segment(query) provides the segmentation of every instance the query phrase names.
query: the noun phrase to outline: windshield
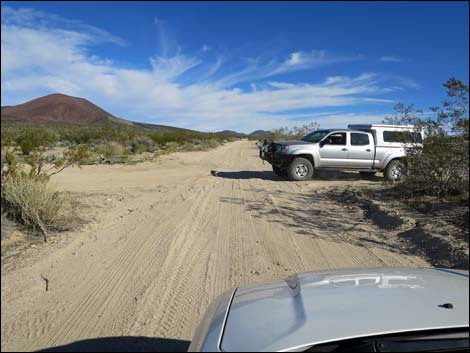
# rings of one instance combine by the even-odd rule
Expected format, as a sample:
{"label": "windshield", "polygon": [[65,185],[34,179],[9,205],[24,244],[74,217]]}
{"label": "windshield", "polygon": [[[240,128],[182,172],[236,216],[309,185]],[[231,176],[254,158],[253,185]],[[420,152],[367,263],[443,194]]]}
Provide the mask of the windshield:
{"label": "windshield", "polygon": [[314,131],[301,138],[302,141],[313,142],[318,142],[330,132],[329,130],[316,130],[318,131]]}
{"label": "windshield", "polygon": [[451,330],[436,330],[433,332],[413,332],[372,337],[368,337],[344,340],[317,345],[305,350],[309,352],[331,352],[329,351],[342,352],[360,351],[367,352],[463,352],[468,352],[469,346],[469,342],[468,331],[462,330],[463,331],[449,329]]}

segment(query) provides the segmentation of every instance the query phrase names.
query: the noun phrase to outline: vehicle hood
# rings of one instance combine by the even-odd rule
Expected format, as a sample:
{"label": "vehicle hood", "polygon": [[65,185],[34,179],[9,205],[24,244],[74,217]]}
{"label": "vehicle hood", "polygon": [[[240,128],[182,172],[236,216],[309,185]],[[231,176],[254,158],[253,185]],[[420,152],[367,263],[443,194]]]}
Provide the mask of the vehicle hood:
{"label": "vehicle hood", "polygon": [[298,140],[289,140],[287,141],[274,141],[275,145],[276,144],[287,146],[302,145],[311,145],[314,143]]}
{"label": "vehicle hood", "polygon": [[[304,350],[313,345],[343,339],[409,331],[456,327],[469,327],[469,285],[468,272],[433,269],[380,268],[374,269],[340,270],[301,274],[289,279],[262,285],[242,287],[236,291],[228,314],[220,346],[222,351],[265,351]],[[447,309],[440,306],[446,303],[452,303],[455,309]]]}

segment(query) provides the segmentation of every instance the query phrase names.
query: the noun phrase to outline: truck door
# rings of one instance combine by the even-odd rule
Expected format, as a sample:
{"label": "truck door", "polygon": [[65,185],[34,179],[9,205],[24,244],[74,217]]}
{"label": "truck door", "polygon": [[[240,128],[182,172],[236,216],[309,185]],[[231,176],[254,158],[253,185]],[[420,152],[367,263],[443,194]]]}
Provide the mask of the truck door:
{"label": "truck door", "polygon": [[320,144],[319,152],[320,156],[320,167],[324,167],[341,168],[347,167],[348,161],[347,134],[346,132],[337,132],[331,134],[324,138]]}
{"label": "truck door", "polygon": [[375,147],[373,139],[371,134],[367,133],[353,132],[349,132],[350,135],[348,147],[348,161],[349,167],[356,169],[363,168],[372,168],[374,160],[375,151]]}

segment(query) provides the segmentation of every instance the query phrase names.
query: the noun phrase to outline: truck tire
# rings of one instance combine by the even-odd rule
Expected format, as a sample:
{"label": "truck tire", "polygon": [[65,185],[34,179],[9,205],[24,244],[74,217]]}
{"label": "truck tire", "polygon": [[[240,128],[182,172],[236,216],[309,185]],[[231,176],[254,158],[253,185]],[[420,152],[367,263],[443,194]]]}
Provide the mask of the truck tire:
{"label": "truck tire", "polygon": [[298,157],[293,160],[289,165],[287,169],[287,173],[289,180],[295,181],[299,181],[308,180],[312,178],[313,174],[313,165],[307,158]]}
{"label": "truck tire", "polygon": [[276,166],[272,166],[273,171],[276,175],[281,177],[285,177],[287,176],[287,172],[286,169],[281,168]]}
{"label": "truck tire", "polygon": [[399,160],[392,160],[387,166],[384,172],[384,176],[387,181],[396,182],[403,181],[405,177],[405,165]]}

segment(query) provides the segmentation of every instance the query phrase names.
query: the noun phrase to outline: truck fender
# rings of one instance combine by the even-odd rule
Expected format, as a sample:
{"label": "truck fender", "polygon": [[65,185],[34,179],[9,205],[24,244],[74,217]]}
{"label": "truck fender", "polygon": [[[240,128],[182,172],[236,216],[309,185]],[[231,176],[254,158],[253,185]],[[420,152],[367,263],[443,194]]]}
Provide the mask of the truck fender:
{"label": "truck fender", "polygon": [[304,149],[298,149],[300,150],[296,150],[292,151],[291,155],[294,157],[300,155],[306,155],[311,156],[314,166],[319,166],[319,155],[317,151],[308,150]]}
{"label": "truck fender", "polygon": [[405,153],[401,152],[396,152],[398,153],[393,153],[387,156],[387,157],[382,164],[381,169],[385,170],[388,165],[392,160],[401,159],[405,157]]}

